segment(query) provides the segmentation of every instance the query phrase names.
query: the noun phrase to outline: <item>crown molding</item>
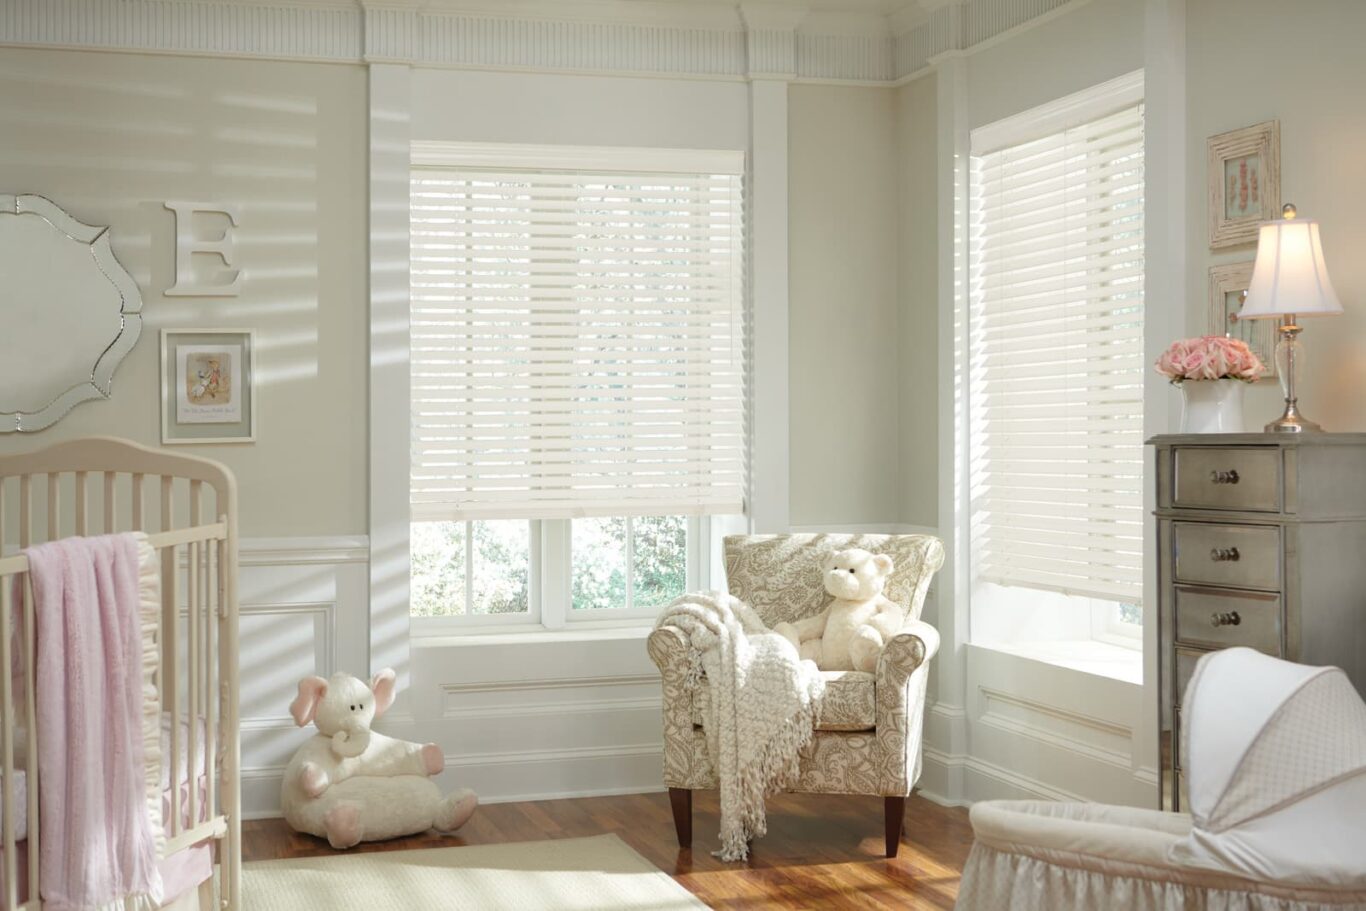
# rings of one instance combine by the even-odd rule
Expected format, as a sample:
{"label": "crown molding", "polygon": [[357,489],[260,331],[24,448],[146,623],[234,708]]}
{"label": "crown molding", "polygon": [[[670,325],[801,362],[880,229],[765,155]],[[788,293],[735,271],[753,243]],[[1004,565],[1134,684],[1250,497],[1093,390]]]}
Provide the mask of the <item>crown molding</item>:
{"label": "crown molding", "polygon": [[494,70],[726,79],[774,79],[894,86],[927,71],[943,56],[987,46],[1089,0],[799,0],[184,0],[5,0],[0,5],[0,46],[82,49],[349,63],[385,63]]}

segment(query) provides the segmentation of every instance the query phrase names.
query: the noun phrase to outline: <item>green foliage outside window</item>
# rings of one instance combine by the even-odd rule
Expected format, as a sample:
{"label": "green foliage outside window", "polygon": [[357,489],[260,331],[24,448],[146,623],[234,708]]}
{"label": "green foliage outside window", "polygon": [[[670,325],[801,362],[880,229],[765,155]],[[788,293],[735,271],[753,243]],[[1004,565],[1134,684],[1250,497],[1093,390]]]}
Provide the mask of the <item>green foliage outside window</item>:
{"label": "green foliage outside window", "polygon": [[[627,606],[627,519],[619,517],[572,520],[572,605],[575,610],[623,608]],[[640,517],[631,519],[633,607],[656,607],[664,605],[685,591],[687,567],[687,519],[680,516]]]}
{"label": "green foliage outside window", "polygon": [[[421,522],[412,524],[410,537],[411,569],[410,613],[414,616],[449,616],[526,613],[529,609],[530,522],[517,520],[491,520],[469,522]],[[471,590],[472,610],[467,610],[465,585],[466,537],[467,529],[473,532]]]}

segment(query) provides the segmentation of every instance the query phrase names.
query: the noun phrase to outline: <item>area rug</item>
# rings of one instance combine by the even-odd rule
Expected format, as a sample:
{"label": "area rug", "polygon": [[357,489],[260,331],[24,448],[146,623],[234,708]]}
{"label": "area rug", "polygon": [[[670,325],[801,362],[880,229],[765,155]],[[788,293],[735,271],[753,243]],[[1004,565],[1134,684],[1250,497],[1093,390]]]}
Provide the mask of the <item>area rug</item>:
{"label": "area rug", "polygon": [[416,909],[515,909],[521,911],[584,909],[658,909],[668,911],[708,907],[612,834],[594,837],[478,846],[362,853],[246,863],[243,870],[243,907],[252,911],[409,911]]}

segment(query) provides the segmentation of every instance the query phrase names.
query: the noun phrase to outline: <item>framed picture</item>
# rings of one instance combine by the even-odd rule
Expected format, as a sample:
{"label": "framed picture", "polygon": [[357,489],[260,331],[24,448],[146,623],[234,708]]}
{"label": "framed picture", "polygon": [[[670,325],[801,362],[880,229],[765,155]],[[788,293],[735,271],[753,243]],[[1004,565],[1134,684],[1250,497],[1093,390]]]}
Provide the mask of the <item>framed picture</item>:
{"label": "framed picture", "polygon": [[249,330],[186,330],[161,331],[161,436],[163,444],[212,444],[253,442],[255,438],[255,354],[254,333]]}
{"label": "framed picture", "polygon": [[1263,123],[1214,136],[1208,140],[1209,244],[1211,248],[1223,248],[1256,242],[1259,223],[1278,217],[1280,209],[1280,149],[1278,120]]}
{"label": "framed picture", "polygon": [[1250,283],[1253,270],[1253,262],[1211,266],[1209,273],[1209,317],[1210,334],[1226,336],[1244,341],[1266,367],[1261,379],[1273,378],[1277,375],[1274,357],[1276,319],[1239,319],[1237,315],[1242,306]]}

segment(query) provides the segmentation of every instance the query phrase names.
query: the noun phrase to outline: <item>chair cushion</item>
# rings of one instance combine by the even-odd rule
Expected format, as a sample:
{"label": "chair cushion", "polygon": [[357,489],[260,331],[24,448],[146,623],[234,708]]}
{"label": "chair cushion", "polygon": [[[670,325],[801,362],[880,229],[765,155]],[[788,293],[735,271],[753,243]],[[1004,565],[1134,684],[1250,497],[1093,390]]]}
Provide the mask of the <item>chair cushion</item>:
{"label": "chair cushion", "polygon": [[[825,671],[820,673],[825,682],[825,694],[822,704],[821,720],[815,728],[819,731],[840,731],[847,732],[872,730],[875,726],[875,679],[873,674],[859,671]],[[700,727],[708,716],[711,695],[709,682],[704,678],[694,692],[691,714],[693,724]]]}

